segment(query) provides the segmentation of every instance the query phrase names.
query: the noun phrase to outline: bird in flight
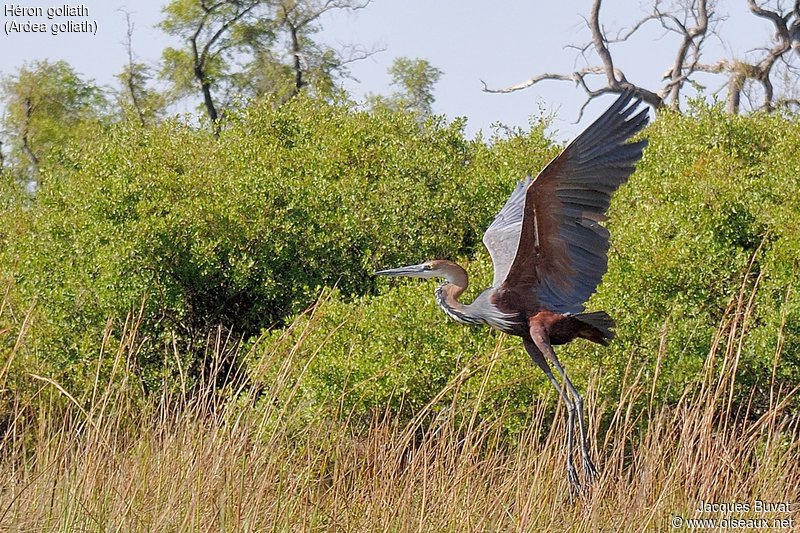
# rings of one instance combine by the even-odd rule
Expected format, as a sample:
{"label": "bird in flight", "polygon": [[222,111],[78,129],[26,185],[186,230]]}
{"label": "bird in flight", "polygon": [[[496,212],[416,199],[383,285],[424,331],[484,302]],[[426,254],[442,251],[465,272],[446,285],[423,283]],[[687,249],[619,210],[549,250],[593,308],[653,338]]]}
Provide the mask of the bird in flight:
{"label": "bird in flight", "polygon": [[[435,290],[435,300],[449,317],[461,323],[473,325],[485,324],[511,335],[521,337],[526,351],[555,387],[567,410],[566,465],[570,496],[581,491],[594,480],[596,469],[591,458],[582,399],[552,348],[582,338],[605,346],[614,336],[612,319],[605,311],[585,312],[585,303],[594,292],[607,268],[609,232],[602,224],[612,195],[632,174],[647,143],[646,139],[628,143],[630,138],[643,129],[648,121],[647,109],[636,112],[641,101],[625,91],[600,117],[578,136],[533,179],[529,176],[518,184],[483,236],[483,241],[491,256],[494,268],[493,285],[479,294],[470,305],[457,300],[468,286],[468,274],[459,264],[446,260],[432,260],[419,264],[378,271],[376,275],[445,279]],[[584,484],[580,483],[573,459],[577,423]],[[561,383],[552,373],[551,364],[561,379]]]}

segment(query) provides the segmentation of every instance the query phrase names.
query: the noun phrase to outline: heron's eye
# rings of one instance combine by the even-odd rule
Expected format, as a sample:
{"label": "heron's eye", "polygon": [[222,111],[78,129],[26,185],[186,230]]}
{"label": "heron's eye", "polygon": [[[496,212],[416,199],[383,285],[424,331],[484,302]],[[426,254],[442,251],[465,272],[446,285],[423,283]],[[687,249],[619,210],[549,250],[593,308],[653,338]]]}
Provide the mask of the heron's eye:
{"label": "heron's eye", "polygon": [[433,269],[432,265],[429,264],[425,264],[422,269],[428,271]]}

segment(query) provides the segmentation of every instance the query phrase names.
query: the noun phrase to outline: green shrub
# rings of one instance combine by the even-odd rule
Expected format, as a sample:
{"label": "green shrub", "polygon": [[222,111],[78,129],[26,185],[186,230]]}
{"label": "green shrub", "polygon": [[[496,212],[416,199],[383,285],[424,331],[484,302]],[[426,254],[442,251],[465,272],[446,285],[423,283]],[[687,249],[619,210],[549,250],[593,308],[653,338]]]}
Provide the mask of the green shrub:
{"label": "green shrub", "polygon": [[[613,200],[609,225],[612,235],[609,270],[588,309],[606,309],[618,322],[618,338],[608,349],[579,340],[557,351],[580,388],[593,376],[600,378],[600,403],[617,401],[625,379],[630,383],[641,370],[647,381],[658,373],[657,386],[652,392],[656,405],[674,401],[692,384],[701,381],[703,366],[712,353],[715,381],[736,360],[739,391],[763,390],[762,397],[750,399],[754,415],[766,408],[778,344],[782,343],[774,380],[785,391],[799,381],[800,301],[796,290],[800,251],[800,203],[797,198],[800,163],[800,130],[794,122],[777,116],[732,117],[715,108],[700,107],[688,116],[665,113],[645,133],[652,140],[638,171]],[[335,297],[321,305],[313,321],[303,317],[295,330],[274,332],[263,349],[268,353],[282,349],[298,358],[299,396],[313,410],[330,406],[365,415],[388,404],[414,414],[466,368],[488,368],[499,335],[484,328],[468,328],[450,321],[436,307],[432,296],[433,282],[410,281],[390,282],[393,289],[350,303]],[[532,367],[517,339],[506,339],[490,372],[480,410],[485,417],[505,410],[505,423],[522,424],[535,394],[548,393],[546,381]],[[527,151],[512,140],[487,147],[492,163],[519,158]],[[475,291],[490,284],[490,262],[484,253],[468,265]],[[460,402],[472,402],[483,381],[483,369],[458,389]],[[429,258],[421,252],[412,257],[415,262]],[[503,195],[493,193],[496,211]],[[440,402],[443,407],[454,397],[451,393]]]}
{"label": "green shrub", "polygon": [[[434,306],[431,281],[376,282],[371,271],[432,258],[466,258],[476,292],[490,283],[490,263],[479,239],[518,179],[541,168],[556,151],[537,123],[530,133],[505,138],[465,140],[461,123],[432,119],[421,127],[412,116],[386,111],[364,112],[345,102],[325,103],[300,97],[283,106],[256,105],[230,117],[219,138],[174,120],[149,129],[120,124],[66,148],[46,169],[42,188],[30,203],[3,201],[3,217],[14,225],[1,231],[0,275],[13,283],[9,299],[18,310],[37,305],[27,347],[79,390],[93,379],[102,333],[109,317],[120,319],[142,305],[140,368],[146,384],[156,388],[177,362],[196,374],[201,371],[208,332],[221,323],[242,339],[272,327],[260,350],[292,360],[296,396],[313,410],[334,403],[361,417],[382,406],[412,414],[470,367],[476,374],[453,389],[464,402],[480,399],[483,417],[506,409],[523,421],[534,395],[548,389],[515,339],[499,342],[497,334],[452,323]],[[800,253],[799,128],[791,118],[763,115],[734,117],[701,105],[686,116],[663,112],[646,133],[651,142],[639,169],[612,202],[610,268],[588,309],[605,309],[618,321],[618,339],[607,349],[580,341],[558,350],[578,386],[599,375],[601,400],[615,402],[622,382],[639,372],[660,377],[652,398],[670,403],[697,379],[711,352],[720,372],[720,349],[737,355],[736,371],[743,388],[766,391],[754,404],[763,404],[773,383],[789,386],[800,381],[800,300],[796,288]],[[336,287],[336,296],[316,307],[315,322],[303,316],[288,330],[282,328],[314,302],[322,287]],[[279,370],[254,358],[249,373],[255,381]]]}
{"label": "green shrub", "polygon": [[[719,331],[723,346],[742,353],[739,376],[746,390],[757,384],[765,390],[769,388],[779,337],[783,346],[775,379],[788,385],[800,382],[800,355],[797,325],[800,321],[800,299],[795,291],[800,260],[800,202],[797,195],[800,185],[800,130],[796,122],[774,115],[732,116],[701,104],[688,116],[664,112],[647,132],[651,143],[637,172],[612,203],[610,224],[613,240],[608,271],[594,304],[607,309],[618,319],[620,339],[615,343],[614,360],[605,362],[617,374],[610,382],[618,384],[627,361],[622,352],[635,353],[639,363],[654,373],[659,342],[666,341],[660,393],[670,400],[682,393],[687,383],[696,380]],[[737,331],[730,335],[730,322],[735,320]]]}
{"label": "green shrub", "polygon": [[[529,414],[534,389],[543,390],[544,376],[534,370],[519,341],[483,327],[465,327],[447,318],[433,301],[434,281],[392,280],[380,283],[383,288],[392,287],[378,295],[347,302],[335,291],[322,297],[312,312],[297,317],[288,329],[272,331],[263,339],[250,364],[255,382],[273,383],[289,367],[289,378],[280,398],[269,398],[268,401],[292,401],[305,407],[307,416],[335,413],[364,420],[387,409],[408,418],[417,414],[444,389],[449,390],[433,408],[433,414],[455,400],[461,405],[477,409],[484,419],[508,415],[508,421],[519,422]],[[486,254],[466,265],[474,276],[471,288],[466,292],[465,302],[491,283],[491,262]],[[485,378],[484,392],[480,392]]]}
{"label": "green shrub", "polygon": [[[375,287],[371,274],[377,266],[473,252],[509,185],[524,170],[494,157],[493,150],[479,141],[464,140],[461,121],[448,124],[433,118],[421,128],[413,115],[384,111],[369,114],[348,104],[297,98],[278,108],[264,102],[230,117],[219,138],[175,120],[147,129],[121,123],[67,148],[44,172],[46,178],[27,215],[30,229],[9,240],[4,256],[4,270],[15,279],[15,290],[25,302],[36,302],[38,312],[32,340],[61,369],[93,360],[107,317],[123,317],[144,303],[142,330],[152,342],[142,353],[142,367],[158,372],[174,338],[191,369],[202,359],[206,333],[220,324],[245,338],[309,306],[322,286],[335,286],[346,296],[367,295]],[[540,132],[512,142],[540,160],[550,145]],[[521,151],[515,161],[528,163]]]}

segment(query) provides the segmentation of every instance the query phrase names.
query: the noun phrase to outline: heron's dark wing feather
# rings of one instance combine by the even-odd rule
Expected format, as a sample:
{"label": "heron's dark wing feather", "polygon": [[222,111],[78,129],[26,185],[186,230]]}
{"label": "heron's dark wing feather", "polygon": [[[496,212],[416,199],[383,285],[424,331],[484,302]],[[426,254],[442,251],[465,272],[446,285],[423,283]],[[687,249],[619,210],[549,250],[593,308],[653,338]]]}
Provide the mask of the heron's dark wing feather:
{"label": "heron's dark wing feather", "polygon": [[607,253],[609,246],[609,232],[598,223],[603,221],[613,193],[633,172],[648,141],[626,143],[627,139],[643,129],[648,120],[646,109],[634,115],[640,101],[633,99],[627,91],[601,116],[563,150],[561,154],[551,161],[526,189],[522,220],[516,253],[504,281],[505,288],[534,289],[541,304],[552,311],[576,313],[584,310],[584,303],[595,290],[607,268]]}
{"label": "heron's dark wing feather", "polygon": [[493,287],[498,287],[506,277],[513,261],[518,247],[520,232],[522,224],[525,201],[525,193],[532,180],[529,175],[525,180],[519,182],[504,206],[495,217],[483,236],[483,242],[489,252],[493,262],[494,270],[494,276]]}

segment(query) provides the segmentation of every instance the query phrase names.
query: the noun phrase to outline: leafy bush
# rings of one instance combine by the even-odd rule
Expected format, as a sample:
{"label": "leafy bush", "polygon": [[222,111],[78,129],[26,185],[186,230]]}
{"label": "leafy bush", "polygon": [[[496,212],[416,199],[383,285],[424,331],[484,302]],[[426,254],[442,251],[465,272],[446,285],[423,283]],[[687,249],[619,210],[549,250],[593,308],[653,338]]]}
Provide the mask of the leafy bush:
{"label": "leafy bush", "polygon": [[[324,295],[311,311],[296,318],[288,329],[272,331],[263,339],[250,364],[253,381],[271,383],[288,370],[289,378],[280,398],[269,398],[268,401],[292,401],[304,406],[308,417],[335,412],[367,421],[387,408],[407,419],[420,412],[432,399],[440,397],[432,412],[437,412],[454,400],[460,404],[473,405],[484,418],[495,418],[505,414],[509,423],[518,423],[529,415],[534,388],[540,393],[548,383],[531,365],[519,341],[481,327],[466,327],[449,320],[435,304],[433,296],[434,281],[388,280],[380,285],[393,287],[379,295],[345,302],[336,291]],[[465,299],[475,296],[492,281],[491,262],[486,254],[467,266],[475,277]]]}
{"label": "leafy bush", "polygon": [[[410,415],[448,386],[462,401],[480,398],[484,417],[505,409],[523,420],[534,395],[547,387],[516,341],[500,341],[496,334],[451,323],[434,307],[430,281],[375,282],[371,271],[441,256],[468,260],[475,291],[490,284],[490,262],[479,239],[518,179],[541,168],[556,152],[537,123],[530,133],[485,141],[464,139],[461,123],[432,119],[421,127],[413,116],[386,111],[363,112],[348,104],[298,98],[279,108],[264,103],[232,116],[218,138],[176,121],[145,129],[121,124],[68,148],[45,170],[48,178],[29,206],[5,201],[2,206],[15,228],[2,230],[2,276],[14,282],[9,298],[19,310],[37,304],[28,346],[80,389],[82,376],[93,376],[105,321],[142,308],[140,364],[146,384],[161,384],[165,362],[200,371],[208,332],[220,323],[245,338],[271,327],[260,350],[293,361],[293,395],[315,409],[335,401],[360,417],[383,405]],[[605,309],[618,321],[618,339],[607,349],[580,341],[559,349],[578,386],[599,375],[601,400],[616,402],[623,383],[640,372],[657,378],[652,400],[672,403],[705,365],[720,365],[719,349],[735,355],[736,366],[718,371],[737,374],[744,391],[800,382],[800,301],[796,287],[800,248],[798,184],[800,132],[791,118],[762,115],[731,117],[716,108],[699,106],[689,115],[662,113],[645,134],[652,140],[638,171],[613,200],[609,225],[612,235],[609,270],[588,309]],[[315,307],[315,318],[290,319],[312,304],[323,287],[336,287],[335,297]],[[250,376],[257,381],[278,370],[251,359]],[[769,400],[766,391],[755,407]]]}
{"label": "leafy bush", "polygon": [[[700,106],[690,115],[663,113],[645,134],[652,140],[639,169],[613,200],[609,224],[612,236],[609,270],[588,309],[606,309],[618,321],[618,339],[607,349],[580,340],[558,350],[574,380],[583,387],[590,375],[600,378],[600,402],[616,403],[627,379],[629,385],[639,372],[658,385],[642,399],[659,403],[675,402],[691,383],[700,381],[704,364],[716,365],[719,378],[733,370],[743,395],[760,388],[763,396],[749,399],[755,416],[768,406],[770,387],[791,387],[799,381],[800,299],[796,293],[800,248],[798,182],[800,132],[795,123],[777,116],[731,117],[720,110]],[[467,328],[449,321],[433,304],[432,282],[409,281],[391,282],[391,290],[349,304],[333,297],[291,331],[273,333],[264,350],[284,349],[298,357],[300,399],[317,408],[331,405],[364,414],[388,404],[412,414],[471,366],[482,370],[452,392],[460,394],[458,401],[472,401],[495,352],[498,337],[484,328]],[[481,410],[485,417],[505,410],[505,422],[520,425],[535,394],[548,391],[546,381],[533,369],[517,340],[502,341],[498,362],[489,371]],[[473,288],[489,286],[490,261],[484,253],[469,265]],[[495,161],[526,152],[511,141],[491,146]],[[737,361],[738,368],[722,367],[722,360]],[[415,262],[428,258],[417,253]]]}
{"label": "leafy bush", "polygon": [[[343,295],[364,295],[375,287],[371,274],[376,266],[472,252],[508,188],[509,175],[516,177],[525,170],[500,159],[483,142],[464,140],[461,123],[432,119],[421,128],[413,115],[387,111],[371,113],[356,110],[352,105],[297,98],[278,108],[264,102],[230,118],[219,138],[174,120],[148,129],[122,123],[70,147],[46,169],[42,187],[28,213],[29,230],[8,241],[3,264],[22,300],[36,303],[38,312],[33,340],[60,367],[93,359],[107,317],[123,317],[144,302],[142,331],[155,342],[142,362],[146,368],[159,369],[165,354],[158,344],[171,345],[173,335],[190,358],[202,359],[203,340],[208,331],[220,323],[246,338],[311,304],[320,287],[336,285]],[[534,155],[546,154],[550,145],[540,132],[512,143]],[[515,162],[529,165],[520,153]]]}
{"label": "leafy bush", "polygon": [[687,381],[695,380],[715,340],[741,354],[739,376],[748,389],[753,384],[768,388],[776,355],[780,351],[775,380],[789,384],[800,382],[798,351],[800,300],[795,291],[800,254],[800,204],[796,192],[800,183],[800,130],[795,122],[776,115],[732,116],[701,104],[689,116],[663,112],[647,133],[652,141],[637,172],[612,204],[610,228],[614,238],[609,270],[595,304],[608,309],[619,321],[620,342],[616,346],[616,373],[619,377],[627,360],[620,355],[621,350],[636,353],[644,366],[655,372],[657,345],[665,341],[662,386],[672,399],[681,393]]}

